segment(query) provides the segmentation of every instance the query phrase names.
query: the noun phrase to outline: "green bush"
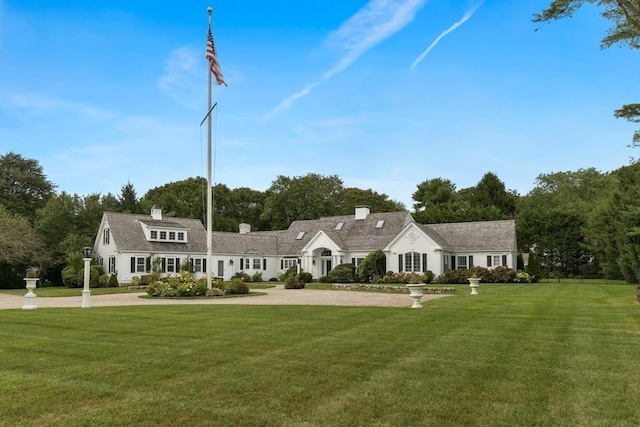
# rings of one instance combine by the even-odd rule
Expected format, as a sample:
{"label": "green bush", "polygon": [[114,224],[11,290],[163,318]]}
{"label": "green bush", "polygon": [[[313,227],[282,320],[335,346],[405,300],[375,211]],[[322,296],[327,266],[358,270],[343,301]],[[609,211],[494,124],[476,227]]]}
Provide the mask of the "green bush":
{"label": "green bush", "polygon": [[109,278],[107,286],[110,287],[119,287],[119,283],[116,275],[115,274],[111,274]]}
{"label": "green bush", "polygon": [[385,275],[386,261],[386,255],[380,250],[375,250],[367,255],[360,264],[358,271],[359,281],[367,283],[372,281],[375,276],[379,277]]}
{"label": "green bush", "polygon": [[236,279],[240,279],[245,282],[247,282],[251,281],[251,276],[243,271],[241,271],[236,273],[235,273],[233,277],[232,278]]}
{"label": "green bush", "polygon": [[434,279],[435,275],[431,270],[427,270],[426,274],[425,272],[424,274],[423,283],[428,284],[432,283]]}
{"label": "green bush", "polygon": [[262,282],[263,280],[262,272],[255,272],[251,277],[251,282]]}
{"label": "green bush", "polygon": [[157,280],[154,280],[154,276],[150,274],[145,274],[140,276],[139,284],[144,285],[148,285],[152,284],[152,283]]}
{"label": "green bush", "polygon": [[350,263],[345,263],[336,266],[327,274],[329,282],[352,283],[356,281],[355,266]]}
{"label": "green bush", "polygon": [[287,269],[287,271],[279,276],[279,281],[283,282],[285,281],[287,277],[298,274],[297,272],[298,272],[297,266],[292,266]]}
{"label": "green bush", "polygon": [[310,283],[313,281],[312,274],[307,272],[302,271],[299,275],[299,279],[305,283]]}
{"label": "green bush", "polygon": [[109,280],[110,276],[107,274],[102,274],[99,278],[99,283],[100,287],[107,287],[108,285]]}
{"label": "green bush", "polygon": [[487,280],[493,283],[507,283],[514,282],[516,275],[516,271],[502,266],[498,266],[491,270],[490,269],[491,275],[491,280]]}
{"label": "green bush", "polygon": [[81,286],[79,280],[80,277],[78,271],[74,267],[70,266],[66,266],[61,272],[62,280],[64,285],[70,288],[75,288]]}
{"label": "green bush", "polygon": [[531,276],[527,273],[523,271],[518,271],[514,279],[514,282],[519,283],[531,283]]}
{"label": "green bush", "polygon": [[233,295],[236,294],[249,294],[249,287],[241,278],[235,277],[229,282],[225,283],[225,294]]}
{"label": "green bush", "polygon": [[285,278],[284,285],[285,289],[301,289],[305,287],[305,282],[299,277],[301,276],[297,274],[295,275],[291,275]]}

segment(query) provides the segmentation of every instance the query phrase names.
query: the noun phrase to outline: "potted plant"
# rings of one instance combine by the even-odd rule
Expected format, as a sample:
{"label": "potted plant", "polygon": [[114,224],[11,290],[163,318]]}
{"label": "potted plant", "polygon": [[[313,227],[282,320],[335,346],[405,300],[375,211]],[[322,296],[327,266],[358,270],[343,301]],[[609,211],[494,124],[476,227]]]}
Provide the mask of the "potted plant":
{"label": "potted plant", "polygon": [[40,268],[33,266],[26,270],[24,279],[26,283],[26,287],[28,291],[25,295],[25,303],[22,309],[33,309],[37,308],[35,304],[36,294],[32,291],[35,289],[41,273]]}

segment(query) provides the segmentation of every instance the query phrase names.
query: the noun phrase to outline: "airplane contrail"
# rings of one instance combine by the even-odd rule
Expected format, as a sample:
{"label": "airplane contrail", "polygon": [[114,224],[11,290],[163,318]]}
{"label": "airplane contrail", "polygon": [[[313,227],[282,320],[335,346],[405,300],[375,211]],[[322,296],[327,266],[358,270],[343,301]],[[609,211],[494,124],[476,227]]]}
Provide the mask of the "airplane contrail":
{"label": "airplane contrail", "polygon": [[466,22],[476,11],[482,4],[482,2],[466,13],[459,21],[455,23],[437,37],[416,59],[409,68],[412,70],[416,68],[416,67],[429,53],[439,42],[443,38]]}

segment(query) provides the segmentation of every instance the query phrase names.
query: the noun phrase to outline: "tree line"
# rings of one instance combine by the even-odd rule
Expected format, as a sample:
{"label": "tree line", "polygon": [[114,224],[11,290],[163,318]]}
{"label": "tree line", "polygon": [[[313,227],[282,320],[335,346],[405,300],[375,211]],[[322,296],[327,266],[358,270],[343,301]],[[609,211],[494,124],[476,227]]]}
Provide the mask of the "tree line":
{"label": "tree line", "polygon": [[[509,190],[496,174],[488,171],[475,186],[459,189],[449,178],[432,178],[417,184],[411,212],[418,223],[436,223],[515,219],[520,253],[527,253],[541,265],[543,275],[599,277],[640,281],[640,163],[636,162],[610,173],[601,173],[593,168],[539,175],[532,191],[525,195]],[[20,287],[25,269],[34,264],[44,269],[46,280],[53,284],[61,284],[60,272],[68,263],[78,262],[83,246],[92,246],[104,211],[147,214],[154,205],[161,207],[165,216],[197,218],[206,223],[206,180],[201,177],[189,178],[150,189],[141,197],[137,196],[134,185],[128,182],[122,186],[120,194],[101,194],[79,195],[56,191],[56,186],[48,180],[37,160],[25,158],[15,152],[0,156],[0,287]],[[373,190],[345,187],[339,176],[310,173],[297,177],[278,176],[266,191],[258,191],[246,187],[232,188],[220,183],[213,187],[213,230],[237,232],[240,223],[249,223],[254,231],[286,229],[292,221],[353,214],[357,205],[368,205],[374,213],[408,210],[403,204]]]}

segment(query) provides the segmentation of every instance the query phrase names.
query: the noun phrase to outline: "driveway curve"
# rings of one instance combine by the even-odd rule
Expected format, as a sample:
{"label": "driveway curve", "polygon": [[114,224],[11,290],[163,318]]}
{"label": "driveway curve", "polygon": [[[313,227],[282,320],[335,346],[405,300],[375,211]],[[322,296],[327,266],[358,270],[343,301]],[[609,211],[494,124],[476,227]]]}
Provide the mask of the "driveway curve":
{"label": "driveway curve", "polygon": [[[90,307],[126,306],[155,305],[190,305],[194,304],[203,305],[315,305],[348,306],[411,307],[412,298],[407,294],[369,292],[338,290],[299,289],[291,290],[286,290],[281,284],[273,288],[258,290],[262,295],[251,295],[234,298],[144,298],[145,292],[90,296]],[[81,295],[76,297],[37,297],[35,303],[38,308],[81,307]],[[0,309],[21,309],[24,304],[24,297],[4,294],[0,294]],[[422,299],[423,303],[431,300],[445,297],[450,295],[435,295],[425,294]]]}

